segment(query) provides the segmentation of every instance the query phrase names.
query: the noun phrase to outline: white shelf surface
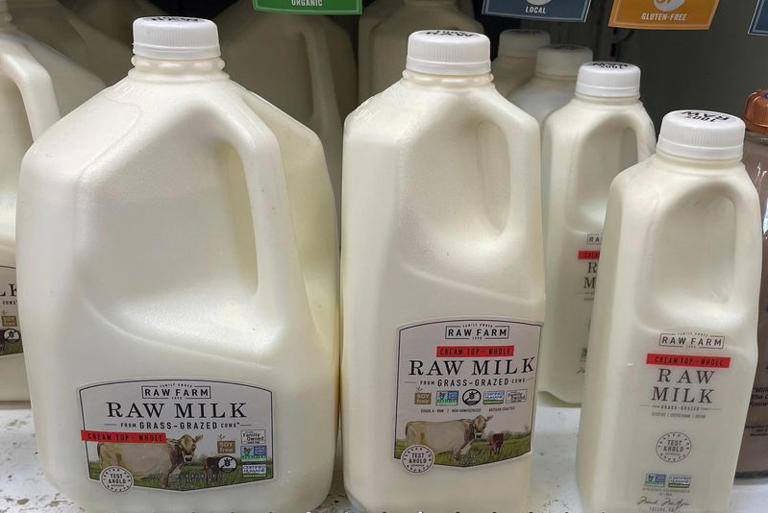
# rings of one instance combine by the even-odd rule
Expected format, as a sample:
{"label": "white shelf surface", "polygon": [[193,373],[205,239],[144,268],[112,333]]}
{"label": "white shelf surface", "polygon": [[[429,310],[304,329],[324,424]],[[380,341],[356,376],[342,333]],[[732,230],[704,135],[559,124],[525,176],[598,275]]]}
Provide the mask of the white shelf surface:
{"label": "white shelf surface", "polygon": [[[46,481],[37,462],[33,423],[28,404],[0,404],[0,513],[79,513],[83,511]],[[534,461],[530,505],[529,510],[533,513],[583,513],[578,494],[574,472],[574,461],[578,423],[579,409],[557,404],[546,396],[542,396],[538,405],[534,444]],[[731,513],[768,513],[768,479],[737,481],[731,497]],[[330,496],[315,512],[322,513],[340,513],[352,511],[343,495],[341,484],[337,480]]]}

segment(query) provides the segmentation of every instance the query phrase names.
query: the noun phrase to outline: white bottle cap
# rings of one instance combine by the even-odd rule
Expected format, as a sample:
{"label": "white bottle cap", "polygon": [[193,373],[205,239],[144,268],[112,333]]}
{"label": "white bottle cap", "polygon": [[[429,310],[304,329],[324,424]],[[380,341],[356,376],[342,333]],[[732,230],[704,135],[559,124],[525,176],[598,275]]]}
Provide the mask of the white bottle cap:
{"label": "white bottle cap", "polygon": [[612,98],[635,97],[640,96],[640,85],[641,71],[639,67],[631,64],[616,62],[588,62],[579,68],[575,92],[590,96]]}
{"label": "white bottle cap", "polygon": [[551,45],[540,48],[537,52],[537,56],[535,72],[541,74],[562,77],[576,77],[580,66],[585,63],[591,61],[593,57],[592,50],[583,46],[562,44],[560,45]]}
{"label": "white bottle cap", "polygon": [[412,33],[408,39],[408,47],[406,65],[406,70],[439,75],[472,75],[490,73],[490,41],[485,35],[477,33],[448,30],[426,30]]}
{"label": "white bottle cap", "polygon": [[722,160],[741,159],[743,155],[743,142],[745,131],[745,125],[740,118],[727,114],[709,111],[687,110],[669,112],[663,118],[657,147],[658,151],[678,157],[705,160]]}
{"label": "white bottle cap", "polygon": [[133,49],[135,55],[152,59],[187,60],[209,59],[219,57],[220,52],[217,25],[208,19],[167,16],[137,18],[133,24],[134,42]]}
{"label": "white bottle cap", "polygon": [[524,57],[533,57],[538,49],[550,43],[550,37],[549,33],[541,30],[519,29],[511,29],[501,32],[499,39],[499,49],[498,54],[501,56]]}

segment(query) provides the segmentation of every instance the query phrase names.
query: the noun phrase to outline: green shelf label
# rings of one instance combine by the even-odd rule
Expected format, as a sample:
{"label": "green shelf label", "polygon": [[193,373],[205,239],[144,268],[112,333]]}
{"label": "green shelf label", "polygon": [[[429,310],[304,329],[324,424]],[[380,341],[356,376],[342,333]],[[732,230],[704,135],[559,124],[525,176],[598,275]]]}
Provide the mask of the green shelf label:
{"label": "green shelf label", "polygon": [[253,0],[253,6],[256,11],[317,15],[354,15],[361,14],[362,10],[362,0]]}

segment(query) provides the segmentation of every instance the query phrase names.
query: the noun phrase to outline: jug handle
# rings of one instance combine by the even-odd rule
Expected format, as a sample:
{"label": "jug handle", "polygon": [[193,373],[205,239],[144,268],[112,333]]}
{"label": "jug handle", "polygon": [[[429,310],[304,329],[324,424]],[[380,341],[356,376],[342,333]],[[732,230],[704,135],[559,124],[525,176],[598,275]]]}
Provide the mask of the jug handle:
{"label": "jug handle", "polygon": [[[509,184],[509,207],[505,229],[505,235],[513,236],[527,231],[529,226],[538,226],[537,233],[540,241],[542,237],[541,186],[540,128],[534,118],[526,114],[497,93],[497,101],[480,100],[479,105],[483,117],[499,129],[505,138],[510,166]],[[512,114],[520,121],[516,124],[510,124],[510,109],[517,111]]]}
{"label": "jug handle", "polygon": [[218,127],[213,136],[216,142],[226,144],[234,149],[242,164],[249,200],[255,245],[258,284],[257,301],[259,306],[275,313],[290,311],[295,311],[296,301],[302,301],[302,311],[310,312],[307,295],[299,261],[297,242],[294,233],[286,183],[278,140],[265,124],[255,117],[244,102],[240,111],[225,116],[213,109],[208,115],[219,123],[211,123],[211,127]]}
{"label": "jug handle", "polygon": [[26,112],[33,140],[37,138],[61,117],[53,84],[49,73],[22,44],[4,42],[0,54],[0,69],[19,89]]}

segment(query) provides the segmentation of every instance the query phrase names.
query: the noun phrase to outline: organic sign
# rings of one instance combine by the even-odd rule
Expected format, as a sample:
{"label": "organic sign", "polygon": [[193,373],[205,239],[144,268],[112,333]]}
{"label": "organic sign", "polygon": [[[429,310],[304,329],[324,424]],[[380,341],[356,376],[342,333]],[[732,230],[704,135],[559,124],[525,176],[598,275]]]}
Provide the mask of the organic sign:
{"label": "organic sign", "polygon": [[256,11],[292,13],[297,14],[338,15],[354,15],[362,13],[362,0],[253,0],[253,6]]}

